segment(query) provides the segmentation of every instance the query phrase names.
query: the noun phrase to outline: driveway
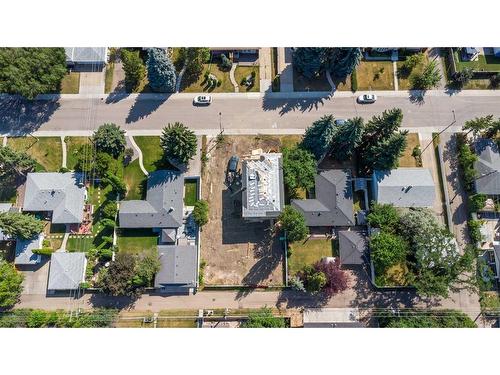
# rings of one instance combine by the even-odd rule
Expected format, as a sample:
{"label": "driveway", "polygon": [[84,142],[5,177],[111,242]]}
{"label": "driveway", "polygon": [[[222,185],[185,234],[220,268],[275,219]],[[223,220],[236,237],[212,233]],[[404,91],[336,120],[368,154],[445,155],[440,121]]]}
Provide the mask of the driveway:
{"label": "driveway", "polygon": [[80,72],[80,79],[79,94],[104,94],[105,84],[105,69],[101,72]]}
{"label": "driveway", "polygon": [[292,52],[291,48],[278,48],[278,72],[280,75],[280,92],[294,92],[293,83],[293,73],[292,56]]}
{"label": "driveway", "polygon": [[23,294],[42,295],[46,295],[50,262],[47,258],[44,262],[43,259],[41,264],[36,266],[25,266],[20,270],[24,277],[23,286]]}

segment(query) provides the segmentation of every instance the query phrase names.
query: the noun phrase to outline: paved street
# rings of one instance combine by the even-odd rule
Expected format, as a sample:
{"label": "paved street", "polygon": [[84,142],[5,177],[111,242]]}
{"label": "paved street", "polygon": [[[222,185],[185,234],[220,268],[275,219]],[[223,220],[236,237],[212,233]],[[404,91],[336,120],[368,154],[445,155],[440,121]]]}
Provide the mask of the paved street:
{"label": "paved street", "polygon": [[451,97],[441,92],[428,92],[422,102],[416,103],[409,98],[406,92],[381,92],[379,99],[374,105],[358,105],[353,94],[339,91],[333,98],[327,96],[279,99],[280,95],[242,94],[220,94],[214,97],[214,103],[207,107],[194,107],[191,102],[194,95],[178,94],[169,97],[160,95],[135,95],[111,94],[107,96],[64,96],[58,100],[40,101],[29,103],[7,98],[0,99],[0,133],[31,132],[35,131],[48,132],[66,132],[91,131],[106,122],[113,122],[134,133],[158,133],[168,122],[181,121],[199,134],[212,134],[218,131],[220,118],[227,133],[299,133],[322,115],[331,114],[338,118],[349,118],[355,116],[368,118],[389,108],[398,107],[404,111],[403,126],[425,132],[440,130],[452,123],[454,109],[457,122],[450,130],[458,130],[466,119],[489,114],[500,116],[500,96],[494,93],[487,97],[480,93],[474,94],[470,92]]}

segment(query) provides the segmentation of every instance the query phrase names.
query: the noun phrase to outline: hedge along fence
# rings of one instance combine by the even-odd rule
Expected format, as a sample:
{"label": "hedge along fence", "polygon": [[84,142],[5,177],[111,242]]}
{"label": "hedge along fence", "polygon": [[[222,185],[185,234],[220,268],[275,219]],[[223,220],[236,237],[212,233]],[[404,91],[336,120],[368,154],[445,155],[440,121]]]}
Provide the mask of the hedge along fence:
{"label": "hedge along fence", "polygon": [[476,176],[476,172],[474,168],[474,162],[477,161],[477,156],[472,150],[469,144],[468,144],[466,135],[462,133],[458,133],[456,134],[458,158],[461,170],[461,174],[464,184],[465,189],[469,195],[470,194],[474,193],[474,183]]}
{"label": "hedge along fence", "polygon": [[[455,52],[451,47],[447,49],[447,55],[446,59],[449,67],[450,67],[450,76],[459,71],[456,64],[455,57]],[[489,79],[493,76],[494,76],[499,73],[496,71],[473,70],[473,79]]]}

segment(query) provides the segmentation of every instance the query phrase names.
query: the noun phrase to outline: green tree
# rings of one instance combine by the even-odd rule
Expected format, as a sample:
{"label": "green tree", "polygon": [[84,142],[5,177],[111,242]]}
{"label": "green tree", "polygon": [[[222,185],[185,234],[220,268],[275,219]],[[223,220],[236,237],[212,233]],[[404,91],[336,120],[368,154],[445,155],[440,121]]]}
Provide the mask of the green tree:
{"label": "green tree", "polygon": [[146,77],[146,68],[141,58],[140,59],[139,51],[130,51],[122,48],[121,53],[121,58],[123,63],[123,67],[125,74],[125,80],[126,84],[132,91],[136,91],[139,87],[141,83]]}
{"label": "green tree", "polygon": [[473,190],[473,185],[476,178],[476,169],[474,168],[474,164],[478,159],[477,155],[472,151],[470,147],[466,142],[461,143],[457,137],[458,155],[458,160],[461,167],[462,176],[464,181],[465,188],[469,192]]}
{"label": "green tree", "polygon": [[309,127],[306,130],[303,138],[301,144],[303,148],[311,152],[317,160],[321,159],[328,151],[331,143],[336,131],[336,126],[334,123],[334,119],[332,115],[325,115],[315,122]]}
{"label": "green tree", "polygon": [[359,149],[359,153],[363,156],[364,152],[370,148],[379,144],[387,139],[399,129],[403,120],[403,114],[401,108],[394,108],[389,110],[385,110],[380,116],[373,116],[371,120],[365,125]]}
{"label": "green tree", "polygon": [[105,123],[96,130],[93,135],[93,141],[98,152],[104,152],[109,154],[115,158],[119,157],[123,152],[125,148],[126,143],[125,136],[125,131],[120,129],[120,127],[113,123]]}
{"label": "green tree", "polygon": [[102,208],[102,213],[104,217],[110,219],[114,219],[117,213],[117,206],[115,202],[112,201],[108,201]]}
{"label": "green tree", "polygon": [[104,183],[110,185],[114,191],[122,197],[125,195],[127,190],[126,185],[122,178],[121,178],[114,174],[108,172],[103,180]]}
{"label": "green tree", "polygon": [[466,121],[462,129],[468,134],[472,132],[474,136],[478,136],[492,126],[494,122],[494,118],[493,115],[488,115],[483,117],[477,117],[473,119]]}
{"label": "green tree", "polygon": [[363,156],[363,163],[368,170],[390,170],[398,167],[399,163],[399,159],[403,154],[407,144],[407,141],[406,137],[409,131],[405,130],[406,131],[397,132],[393,134],[388,138],[382,142],[367,149]]}
{"label": "green tree", "polygon": [[311,265],[307,265],[300,271],[299,271],[298,275],[300,279],[303,283],[306,291],[312,294],[316,294],[320,292],[326,285],[328,280],[324,272],[317,269]]}
{"label": "green tree", "polygon": [[379,318],[380,327],[387,328],[476,328],[476,325],[469,316],[462,312],[457,310],[418,310],[407,310],[396,313],[387,313],[386,315]]}
{"label": "green tree", "polygon": [[137,287],[133,284],[133,280],[136,274],[136,260],[134,256],[127,252],[118,252],[115,258],[115,261],[111,262],[109,267],[102,277],[99,283],[104,293],[115,296],[137,296]]}
{"label": "green tree", "polygon": [[149,85],[152,90],[156,92],[170,93],[175,92],[176,86],[176,74],[174,65],[168,57],[164,49],[156,48],[149,48],[148,53],[147,68]]}
{"label": "green tree", "polygon": [[150,286],[156,274],[160,271],[161,265],[157,255],[153,253],[143,252],[139,257],[136,264],[135,270],[135,274],[132,280],[133,285],[140,287],[145,287]]}
{"label": "green tree", "polygon": [[350,159],[361,142],[364,124],[362,118],[356,117],[337,127],[330,146],[330,153],[335,159],[341,161]]}
{"label": "green tree", "polygon": [[46,311],[42,310],[32,310],[28,316],[26,322],[27,327],[32,328],[40,328],[46,326],[46,324],[48,319],[48,315]]}
{"label": "green tree", "polygon": [[204,200],[199,200],[195,202],[193,212],[193,218],[197,225],[201,227],[208,223],[208,217],[209,209],[208,202]]}
{"label": "green tree", "polygon": [[404,74],[408,75],[412,72],[414,68],[421,64],[423,64],[425,60],[425,56],[424,53],[416,53],[407,57],[403,64],[402,69]]}
{"label": "green tree", "polygon": [[44,225],[42,221],[38,220],[35,216],[18,212],[2,212],[0,215],[0,228],[4,233],[8,235],[16,238],[27,239],[31,239],[36,235],[42,232]]}
{"label": "green tree", "polygon": [[375,227],[380,228],[384,231],[395,233],[399,226],[400,216],[396,208],[391,204],[382,204],[374,202],[372,205],[370,212],[367,217],[368,222],[371,226]]}
{"label": "green tree", "polygon": [[24,176],[28,173],[34,171],[36,166],[36,161],[30,156],[25,152],[15,150],[8,146],[0,147],[0,178],[4,184],[12,183],[15,178],[19,176]]}
{"label": "green tree", "polygon": [[176,122],[173,124],[168,124],[163,130],[160,141],[162,147],[164,151],[164,154],[167,159],[186,164],[196,155],[197,149],[197,141],[196,136],[193,131],[188,128],[180,122]]}
{"label": "green tree", "polygon": [[285,185],[291,196],[295,196],[297,189],[303,189],[307,191],[314,187],[314,180],[316,173],[316,161],[313,155],[308,150],[298,147],[289,148],[285,147],[282,149],[283,159],[283,176]]}
{"label": "green tree", "polygon": [[210,48],[181,48],[181,52],[187,64],[187,69],[186,71],[188,75],[198,78],[203,71],[204,64],[210,61]]}
{"label": "green tree", "polygon": [[468,67],[467,67],[459,71],[455,72],[452,76],[452,78],[453,82],[461,88],[465,85],[473,78],[474,74],[473,69]]}
{"label": "green tree", "polygon": [[435,61],[431,61],[426,65],[421,73],[417,74],[413,74],[410,78],[410,82],[413,89],[427,90],[438,86],[440,82],[442,77],[440,72]]}
{"label": "green tree", "polygon": [[282,317],[275,317],[272,312],[271,308],[264,307],[257,311],[253,311],[248,314],[248,320],[241,325],[242,328],[286,328],[285,319]]}
{"label": "green tree", "polygon": [[342,79],[353,72],[358,64],[362,56],[360,48],[333,48],[311,47],[305,47],[301,48],[296,48],[293,53],[293,63],[295,68],[303,75],[308,78],[316,77],[328,70],[335,77]]}
{"label": "green tree", "polygon": [[380,233],[371,237],[370,241],[371,257],[373,261],[376,272],[380,275],[385,273],[386,270],[392,266],[405,262],[407,256],[409,252],[409,246],[406,240],[400,236],[382,231]]}
{"label": "green tree", "polygon": [[309,234],[309,230],[306,224],[304,216],[297,210],[291,206],[285,206],[285,208],[278,218],[278,219],[281,224],[282,229],[286,231],[288,241],[292,242],[304,240]]}
{"label": "green tree", "polygon": [[12,94],[19,94],[28,99],[34,99],[38,94],[49,93],[58,90],[61,82],[67,72],[66,65],[66,58],[64,48],[0,48],[0,92]]}
{"label": "green tree", "polygon": [[10,264],[3,260],[0,260],[0,308],[5,309],[9,308],[17,303],[23,289],[22,284],[24,278],[22,274],[16,270],[14,266]]}
{"label": "green tree", "polygon": [[479,194],[470,195],[468,200],[469,208],[472,212],[476,212],[484,208],[484,207],[486,203],[487,196],[484,194],[479,193]]}

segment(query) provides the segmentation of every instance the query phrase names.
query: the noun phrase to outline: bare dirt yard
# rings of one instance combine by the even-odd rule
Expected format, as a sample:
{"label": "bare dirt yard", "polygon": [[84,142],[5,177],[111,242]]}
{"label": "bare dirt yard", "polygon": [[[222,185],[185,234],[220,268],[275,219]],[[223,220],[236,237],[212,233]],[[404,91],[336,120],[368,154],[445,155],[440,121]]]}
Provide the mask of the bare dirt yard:
{"label": "bare dirt yard", "polygon": [[215,139],[209,140],[206,149],[210,156],[202,169],[202,197],[210,203],[209,222],[203,228],[201,235],[201,257],[206,263],[204,274],[205,285],[228,285],[275,286],[284,284],[283,257],[284,253],[283,246],[277,235],[273,233],[271,221],[266,221],[259,223],[247,222],[241,218],[241,193],[234,189],[230,191],[225,184],[226,171],[228,162],[232,155],[236,155],[241,159],[238,168],[241,168],[241,161],[246,155],[250,155],[252,150],[261,148],[265,152],[279,152],[283,146],[291,146],[300,140],[300,136],[225,136],[223,141],[216,146]]}

